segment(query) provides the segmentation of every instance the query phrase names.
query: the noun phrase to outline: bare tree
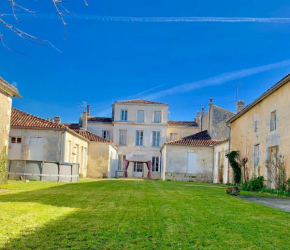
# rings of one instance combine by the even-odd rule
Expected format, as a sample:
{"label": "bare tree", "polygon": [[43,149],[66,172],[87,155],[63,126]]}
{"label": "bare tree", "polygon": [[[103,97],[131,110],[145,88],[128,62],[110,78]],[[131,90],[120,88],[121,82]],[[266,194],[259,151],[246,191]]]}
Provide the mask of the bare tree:
{"label": "bare tree", "polygon": [[[52,43],[47,40],[41,39],[26,32],[9,23],[4,20],[4,13],[0,14],[0,23],[2,24],[9,30],[22,39],[32,43],[38,44],[40,45],[52,47],[59,51]],[[66,8],[65,7],[63,3],[67,1],[59,0],[50,0],[52,3],[56,11],[57,16],[59,17],[61,21],[64,28],[64,36],[66,36],[66,27],[67,23],[65,22],[64,15],[67,14],[73,14]],[[6,0],[10,3],[11,7],[11,11],[14,18],[18,23],[19,21],[17,14],[22,13],[27,13],[33,15],[36,13],[36,12],[29,9],[19,4],[13,0]],[[13,49],[7,46],[5,43],[4,37],[2,33],[0,31],[0,41],[4,47],[12,51],[16,52],[18,52]],[[85,5],[88,6],[88,4],[87,0],[83,0]]]}

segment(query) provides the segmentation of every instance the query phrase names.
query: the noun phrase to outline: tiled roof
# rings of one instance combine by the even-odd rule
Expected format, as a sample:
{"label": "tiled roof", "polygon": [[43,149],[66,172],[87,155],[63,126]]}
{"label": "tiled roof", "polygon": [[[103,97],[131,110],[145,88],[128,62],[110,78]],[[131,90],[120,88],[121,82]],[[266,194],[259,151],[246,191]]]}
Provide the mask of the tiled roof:
{"label": "tiled roof", "polygon": [[136,99],[132,100],[127,100],[117,101],[114,103],[129,103],[144,104],[160,104],[167,105],[166,103],[156,102],[146,100],[142,99]]}
{"label": "tiled roof", "polygon": [[87,122],[99,122],[108,123],[112,123],[113,119],[108,117],[96,117],[88,116],[87,120],[89,121]]}
{"label": "tiled roof", "polygon": [[88,131],[84,130],[82,130],[78,124],[74,123],[70,124],[65,123],[62,125],[66,126],[75,132],[79,134],[85,138],[93,142],[98,142],[113,143],[110,140],[103,138]]}
{"label": "tiled roof", "polygon": [[0,76],[0,90],[1,88],[2,90],[1,85],[5,88],[3,90],[13,96],[20,97],[22,96],[18,93],[18,89],[7,82],[2,78]]}
{"label": "tiled roof", "polygon": [[290,74],[287,74],[287,75],[274,85],[269,89],[266,91],[251,103],[234,116],[226,123],[230,123],[234,121],[240,117],[252,108],[257,104],[264,100],[266,98],[277,90],[284,85],[290,82]]}
{"label": "tiled roof", "polygon": [[40,128],[44,128],[61,129],[65,127],[63,125],[52,122],[32,115],[14,108],[12,109],[11,120],[11,126],[17,127],[21,127]]}
{"label": "tiled roof", "polygon": [[177,126],[192,127],[198,127],[198,124],[194,121],[174,121],[171,120],[167,121],[167,124],[170,126]]}
{"label": "tiled roof", "polygon": [[206,130],[196,134],[188,136],[178,140],[172,141],[165,143],[165,145],[172,145],[191,146],[213,146],[218,144],[222,141],[218,140],[215,140],[211,139],[210,135],[209,135],[207,130]]}

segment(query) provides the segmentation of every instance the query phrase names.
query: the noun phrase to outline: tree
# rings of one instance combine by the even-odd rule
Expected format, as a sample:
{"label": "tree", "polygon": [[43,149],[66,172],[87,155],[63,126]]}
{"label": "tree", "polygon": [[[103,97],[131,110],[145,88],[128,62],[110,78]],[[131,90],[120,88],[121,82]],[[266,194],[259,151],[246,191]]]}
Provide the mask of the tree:
{"label": "tree", "polygon": [[236,183],[240,183],[241,181],[241,165],[238,160],[240,156],[239,151],[231,151],[230,153],[226,154],[226,156],[228,159],[231,166],[233,170],[234,182]]}
{"label": "tree", "polygon": [[[58,50],[52,43],[47,40],[41,39],[26,32],[9,23],[7,23],[4,19],[4,13],[0,14],[0,22],[1,24],[20,38],[35,44],[52,47]],[[66,23],[64,17],[65,14],[71,14],[68,9],[66,9],[63,3],[66,1],[60,0],[50,0],[52,3],[56,11],[56,13],[61,21],[64,28],[64,36],[66,36]],[[17,16],[18,13],[24,12],[29,14],[34,15],[36,12],[29,9],[19,4],[13,0],[6,0],[10,3],[11,7],[11,11],[15,20],[19,23],[19,20]],[[0,31],[0,41],[4,47],[12,51],[16,52],[18,52],[6,45],[5,42],[3,34]],[[85,5],[88,6],[88,4],[87,0],[83,0]]]}

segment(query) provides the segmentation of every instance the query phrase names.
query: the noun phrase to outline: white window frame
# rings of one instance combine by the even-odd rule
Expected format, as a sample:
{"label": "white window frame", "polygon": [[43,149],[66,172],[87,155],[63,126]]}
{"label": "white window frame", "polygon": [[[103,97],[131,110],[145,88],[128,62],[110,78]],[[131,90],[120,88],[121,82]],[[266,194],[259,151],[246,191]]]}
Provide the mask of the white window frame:
{"label": "white window frame", "polygon": [[143,146],[144,144],[144,131],[138,130],[137,129],[136,134],[135,146]]}
{"label": "white window frame", "polygon": [[[11,136],[10,139],[10,144],[21,144],[22,142],[22,138],[20,137]],[[13,138],[15,138],[15,142],[12,142]]]}
{"label": "white window frame", "polygon": [[102,137],[106,139],[110,140],[111,137],[110,132],[112,131],[108,130],[102,130]]}
{"label": "white window frame", "polygon": [[120,118],[121,121],[128,121],[128,110],[126,109],[121,109],[121,113]]}
{"label": "white window frame", "polygon": [[[155,111],[154,110],[153,121],[155,123],[162,123],[162,111],[157,111],[159,110]],[[160,118],[159,116],[160,120],[157,120],[157,116],[155,115],[158,113],[160,113]]]}
{"label": "white window frame", "polygon": [[119,145],[127,145],[127,130],[119,130]]}
{"label": "white window frame", "polygon": [[160,172],[160,157],[158,156],[152,156],[152,172]]}
{"label": "white window frame", "polygon": [[[140,162],[134,162],[134,172],[139,172],[140,173],[144,171],[144,163]],[[141,171],[138,170],[142,169],[141,170]]]}
{"label": "white window frame", "polygon": [[[146,122],[145,121],[145,111],[143,110],[137,110],[137,122],[142,123]],[[142,116],[138,114],[140,114],[141,112]]]}
{"label": "white window frame", "polygon": [[254,145],[254,167],[260,166],[260,145],[258,144],[256,145]]}
{"label": "white window frame", "polygon": [[[155,147],[160,147],[161,143],[161,132],[159,131],[153,131],[152,136],[152,146]],[[159,137],[157,136],[158,134],[159,136]]]}
{"label": "white window frame", "polygon": [[71,162],[72,150],[72,141],[68,141],[68,158],[67,162]]}

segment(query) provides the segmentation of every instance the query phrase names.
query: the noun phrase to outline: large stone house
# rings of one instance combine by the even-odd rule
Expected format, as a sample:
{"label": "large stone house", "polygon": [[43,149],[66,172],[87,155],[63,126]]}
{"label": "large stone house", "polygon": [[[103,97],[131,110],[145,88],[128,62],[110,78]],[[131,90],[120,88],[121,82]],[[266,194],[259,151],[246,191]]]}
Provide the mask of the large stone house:
{"label": "large stone house", "polygon": [[1,78],[0,79],[0,154],[4,148],[5,146],[7,151],[7,149],[9,137],[10,123],[11,111],[12,101],[12,97],[21,97],[18,92],[17,88],[14,87]]}
{"label": "large stone house", "polygon": [[228,121],[231,129],[230,144],[230,150],[239,150],[242,157],[248,157],[249,160],[247,166],[249,178],[261,175],[267,180],[268,187],[273,187],[273,181],[271,181],[271,175],[267,168],[265,163],[267,160],[274,161],[283,156],[286,167],[286,172],[287,178],[290,177],[290,143],[290,135],[289,131],[290,125],[290,114],[289,110],[290,106],[289,96],[290,92],[290,75],[288,75],[281,80],[264,93],[245,108],[243,109]]}
{"label": "large stone house", "polygon": [[[116,170],[116,175],[111,177],[120,177],[124,175],[124,169],[129,177],[147,177],[149,171],[144,162],[152,161],[152,178],[157,179],[167,179],[174,174],[179,176],[178,179],[187,180],[180,177],[188,174],[196,174],[200,177],[195,180],[203,180],[212,181],[214,170],[214,152],[213,146],[225,142],[229,135],[229,130],[226,125],[226,121],[234,115],[234,114],[213,104],[213,100],[211,97],[208,111],[206,114],[203,108],[192,121],[172,121],[167,119],[169,106],[165,103],[155,102],[140,99],[124,101],[116,101],[112,106],[112,117],[96,117],[90,116],[89,105],[87,112],[88,112],[87,121],[82,120],[87,126],[87,130],[101,137],[112,140],[114,144],[118,146],[118,167]],[[187,147],[176,147],[175,142],[184,142],[198,133],[201,135],[203,143],[190,145],[185,143]],[[191,161],[187,159],[193,151],[192,147],[201,147],[197,153],[197,157]],[[188,164],[194,162],[199,172],[194,173],[189,169]],[[127,159],[130,163],[128,170],[124,168],[124,163]],[[202,157],[207,163],[199,165],[200,162],[198,157]],[[215,153],[218,157],[219,150],[224,152],[224,148],[219,148]],[[183,153],[174,153],[177,149]],[[206,178],[202,173],[206,172]],[[228,147],[227,143],[224,147]],[[173,161],[170,160],[174,157]]]}

